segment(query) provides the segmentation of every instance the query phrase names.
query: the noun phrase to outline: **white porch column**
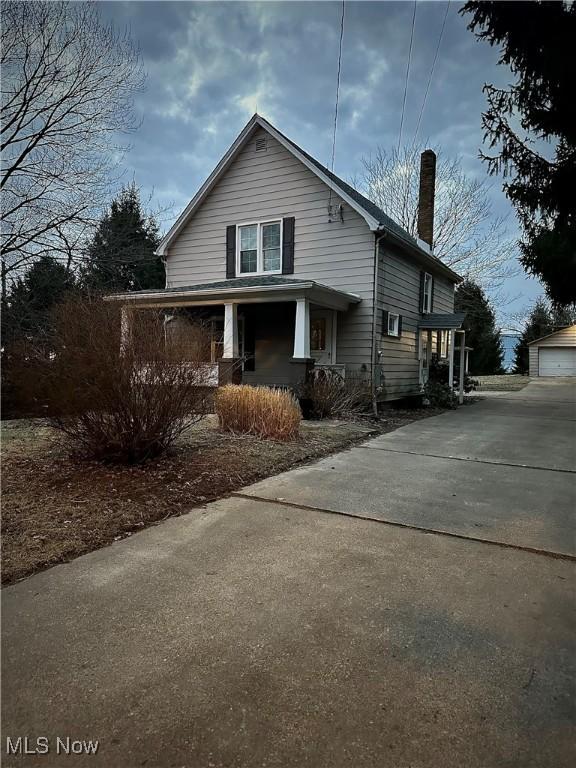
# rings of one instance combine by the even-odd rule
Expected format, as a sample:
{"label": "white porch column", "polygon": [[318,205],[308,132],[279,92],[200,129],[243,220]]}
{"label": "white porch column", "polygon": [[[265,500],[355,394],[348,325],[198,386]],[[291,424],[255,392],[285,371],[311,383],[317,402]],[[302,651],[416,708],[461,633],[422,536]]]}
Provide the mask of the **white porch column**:
{"label": "white porch column", "polygon": [[455,332],[454,330],[450,330],[448,340],[449,348],[448,352],[449,356],[449,385],[452,390],[453,388],[454,366],[454,354]]}
{"label": "white porch column", "polygon": [[238,328],[237,303],[224,303],[224,328],[223,351],[223,358],[230,359],[237,359],[239,355]]}
{"label": "white porch column", "polygon": [[460,349],[459,386],[459,403],[463,405],[464,399],[464,386],[465,364],[465,332],[463,331],[459,333],[461,346]]}
{"label": "white porch column", "polygon": [[126,354],[129,346],[132,332],[133,314],[133,310],[125,306],[122,306],[121,311],[121,323],[120,346],[120,353],[122,356]]}
{"label": "white porch column", "polygon": [[310,312],[308,299],[303,298],[296,301],[295,331],[294,336],[294,348],[293,357],[297,359],[310,359]]}

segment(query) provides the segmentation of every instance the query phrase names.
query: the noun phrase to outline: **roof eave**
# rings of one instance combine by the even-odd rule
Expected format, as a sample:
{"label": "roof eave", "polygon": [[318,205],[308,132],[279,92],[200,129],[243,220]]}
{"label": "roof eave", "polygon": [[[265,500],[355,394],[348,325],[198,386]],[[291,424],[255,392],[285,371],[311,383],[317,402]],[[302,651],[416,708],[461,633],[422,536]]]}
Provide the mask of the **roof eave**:
{"label": "roof eave", "polygon": [[160,256],[165,256],[167,248],[187,222],[196,209],[205,198],[217,181],[221,175],[227,168],[234,158],[243,143],[258,121],[258,116],[254,115],[242,130],[220,161],[178,218],[164,237],[156,250],[156,254]]}
{"label": "roof eave", "polygon": [[557,334],[567,329],[572,327],[576,324],[570,324],[556,330],[552,332],[530,342],[528,342],[526,346],[530,346],[536,344]]}
{"label": "roof eave", "polygon": [[345,312],[349,305],[359,303],[362,298],[354,294],[342,291],[311,281],[270,286],[236,286],[228,288],[206,289],[195,291],[190,289],[124,293],[107,295],[104,300],[145,307],[156,306],[169,306],[186,302],[192,304],[224,303],[226,301],[249,302],[264,297],[267,301],[294,300],[300,296],[308,297],[315,303]]}
{"label": "roof eave", "polygon": [[266,120],[258,115],[254,115],[246,125],[210,175],[161,241],[156,251],[158,256],[165,256],[168,247],[202,202],[232,161],[253,128],[258,125],[269,133],[285,148],[319,178],[353,209],[362,216],[371,230],[376,232],[381,226],[380,222],[372,216],[356,201],[351,197],[307,158]]}

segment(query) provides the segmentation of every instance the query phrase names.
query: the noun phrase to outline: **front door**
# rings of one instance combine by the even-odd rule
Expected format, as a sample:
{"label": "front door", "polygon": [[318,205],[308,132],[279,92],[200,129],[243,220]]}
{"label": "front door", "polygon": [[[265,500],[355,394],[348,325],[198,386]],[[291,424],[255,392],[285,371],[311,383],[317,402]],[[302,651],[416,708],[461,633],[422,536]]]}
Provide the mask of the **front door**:
{"label": "front door", "polygon": [[311,355],[315,360],[317,365],[330,365],[334,363],[333,354],[333,324],[334,314],[332,310],[312,310],[310,314],[310,351]]}

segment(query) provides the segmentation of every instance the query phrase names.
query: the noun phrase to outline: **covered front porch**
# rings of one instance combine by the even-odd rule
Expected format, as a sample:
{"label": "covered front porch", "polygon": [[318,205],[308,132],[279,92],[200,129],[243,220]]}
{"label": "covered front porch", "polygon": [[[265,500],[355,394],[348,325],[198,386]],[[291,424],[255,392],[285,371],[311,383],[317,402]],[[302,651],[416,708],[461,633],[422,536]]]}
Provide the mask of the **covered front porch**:
{"label": "covered front porch", "polygon": [[[340,367],[337,358],[338,316],[360,301],[359,297],[315,282],[277,277],[243,278],[202,285],[113,295],[108,299],[122,302],[122,328],[124,340],[128,337],[139,310],[165,310],[166,341],[193,339],[194,322],[201,321],[210,333],[210,346],[207,363],[212,366],[210,380],[213,386],[229,382],[294,387],[304,380],[314,366]],[[189,355],[197,354],[192,346]]]}
{"label": "covered front porch", "polygon": [[438,314],[432,313],[425,315],[419,324],[419,343],[420,383],[423,388],[428,380],[431,365],[434,360],[446,360],[448,364],[448,382],[452,389],[458,393],[458,399],[461,405],[464,399],[464,387],[465,377],[468,367],[468,354],[469,350],[465,342],[465,331],[462,327],[465,317],[465,313],[457,312],[449,314]]}

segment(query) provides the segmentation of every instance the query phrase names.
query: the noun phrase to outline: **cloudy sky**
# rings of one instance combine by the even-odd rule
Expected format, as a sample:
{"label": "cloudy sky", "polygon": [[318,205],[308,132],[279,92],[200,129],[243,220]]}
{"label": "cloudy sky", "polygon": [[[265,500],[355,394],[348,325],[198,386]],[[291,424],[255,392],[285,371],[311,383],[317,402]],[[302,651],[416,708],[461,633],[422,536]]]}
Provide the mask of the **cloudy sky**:
{"label": "cloudy sky", "polygon": [[[137,97],[144,123],[131,139],[132,147],[126,159],[127,171],[148,195],[153,190],[155,205],[173,204],[172,214],[162,224],[167,227],[199,187],[255,110],[326,165],[330,163],[341,11],[341,2],[211,2],[101,2],[102,15],[121,27],[127,26],[140,46],[148,76],[145,92]],[[413,2],[346,2],[335,171],[348,180],[361,168],[361,158],[380,146],[387,148],[397,145],[413,9]],[[473,36],[458,12],[461,2],[450,3],[438,58],[418,136],[452,155],[460,155],[467,173],[484,177],[487,173],[477,154],[482,141],[480,118],[485,103],[481,88],[485,82],[507,83],[511,76],[504,67],[497,67],[497,52]],[[446,1],[418,2],[403,135],[412,140],[446,9]],[[507,294],[515,300],[500,309],[501,318],[528,306],[542,291],[539,283],[521,274],[507,281]],[[517,230],[515,216],[501,190],[501,179],[493,179],[491,193],[495,214],[508,215],[511,234]]]}

